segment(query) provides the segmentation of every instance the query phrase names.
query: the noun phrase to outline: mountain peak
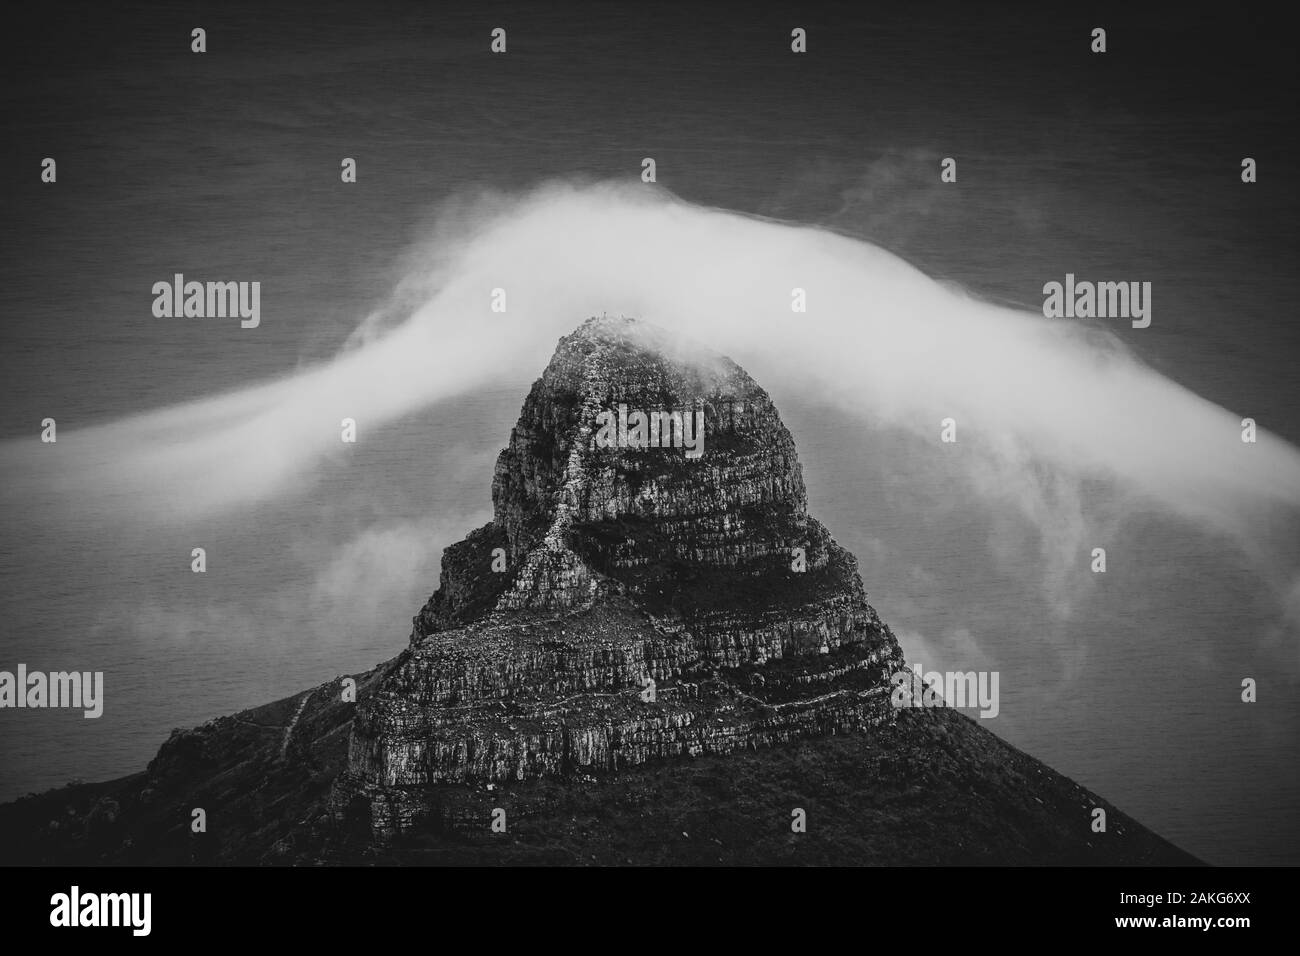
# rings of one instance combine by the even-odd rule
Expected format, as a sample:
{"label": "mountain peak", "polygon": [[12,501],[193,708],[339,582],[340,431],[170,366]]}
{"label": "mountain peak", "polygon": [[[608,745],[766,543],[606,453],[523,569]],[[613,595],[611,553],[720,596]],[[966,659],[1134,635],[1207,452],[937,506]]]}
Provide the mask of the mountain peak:
{"label": "mountain peak", "polygon": [[415,621],[413,642],[446,627],[463,625],[487,613],[587,606],[601,594],[623,593],[655,613],[698,623],[702,615],[728,603],[753,617],[815,594],[865,601],[855,563],[807,513],[805,487],[793,440],[767,393],[735,362],[654,326],[624,317],[598,317],[561,339],[542,375],[534,384],[496,464],[492,489],[494,520],[445,552],[441,587]]}
{"label": "mountain peak", "polygon": [[439,784],[610,772],[660,758],[751,749],[789,739],[865,728],[893,720],[888,676],[904,664],[895,638],[867,602],[855,561],[810,514],[794,442],[767,393],[732,360],[633,319],[600,317],[564,337],[528,396],[493,471],[494,519],[444,551],[440,587],[414,620],[411,646],[358,712],[337,802],[343,815],[361,813],[376,834],[392,834],[435,807]]}

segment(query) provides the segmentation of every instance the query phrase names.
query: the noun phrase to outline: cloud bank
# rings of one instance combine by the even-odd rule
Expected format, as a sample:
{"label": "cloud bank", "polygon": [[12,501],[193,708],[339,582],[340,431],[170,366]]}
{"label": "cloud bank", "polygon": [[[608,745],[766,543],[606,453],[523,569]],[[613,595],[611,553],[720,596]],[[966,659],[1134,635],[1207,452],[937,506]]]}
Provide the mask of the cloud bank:
{"label": "cloud bank", "polygon": [[[371,428],[509,377],[526,379],[540,370],[558,340],[591,314],[629,314],[684,334],[742,362],[766,388],[816,396],[874,426],[901,429],[933,444],[934,455],[961,454],[967,483],[979,495],[1013,499],[1044,534],[1044,552],[1070,551],[1084,539],[1077,489],[1086,481],[1111,482],[1121,496],[1227,535],[1268,563],[1268,537],[1278,515],[1300,512],[1300,451],[1261,428],[1255,445],[1240,441],[1240,414],[1218,407],[1152,370],[1095,327],[988,304],[927,276],[879,247],[832,232],[695,206],[643,186],[556,184],[519,196],[484,196],[446,208],[425,244],[411,253],[406,278],[333,360],[262,384],[59,436],[57,455],[33,453],[30,441],[0,448],[8,505],[38,501],[70,515],[88,512],[134,521],[181,520],[273,500],[302,479],[338,444],[342,418]],[[957,421],[958,445],[940,444],[941,419]],[[806,292],[807,313],[790,310],[795,287]],[[506,292],[506,312],[489,308],[496,289]],[[1294,594],[1291,568],[1277,585]]]}

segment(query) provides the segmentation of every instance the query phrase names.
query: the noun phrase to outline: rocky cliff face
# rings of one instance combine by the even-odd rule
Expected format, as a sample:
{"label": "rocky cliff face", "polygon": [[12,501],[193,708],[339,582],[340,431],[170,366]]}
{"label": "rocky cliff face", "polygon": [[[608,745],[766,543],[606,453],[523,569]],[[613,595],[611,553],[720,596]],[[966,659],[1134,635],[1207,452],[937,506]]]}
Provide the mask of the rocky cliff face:
{"label": "rocky cliff face", "polygon": [[[792,439],[767,394],[731,360],[670,340],[656,328],[627,319],[599,318],[564,339],[530,394],[497,464],[493,482],[494,519],[444,554],[441,586],[412,622],[411,647],[356,713],[347,769],[335,791],[338,816],[366,819],[378,838],[400,832],[439,805],[438,785],[605,773],[660,759],[751,750],[798,738],[861,730],[891,720],[888,675],[903,665],[898,643],[868,603],[854,561],[806,511],[806,492]],[[684,436],[677,424],[703,423]]]}

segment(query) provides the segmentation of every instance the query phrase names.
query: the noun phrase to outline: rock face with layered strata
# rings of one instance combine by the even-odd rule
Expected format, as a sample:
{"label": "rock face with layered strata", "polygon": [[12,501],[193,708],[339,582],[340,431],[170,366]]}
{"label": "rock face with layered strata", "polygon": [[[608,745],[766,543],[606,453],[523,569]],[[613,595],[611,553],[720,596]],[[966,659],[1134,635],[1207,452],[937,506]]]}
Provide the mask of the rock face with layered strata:
{"label": "rock face with layered strata", "polygon": [[[864,730],[892,719],[888,677],[904,663],[896,639],[868,603],[854,560],[807,511],[805,486],[792,439],[767,394],[736,364],[634,320],[599,318],[565,337],[529,394],[493,475],[494,520],[444,551],[440,588],[414,619],[409,647],[356,712],[346,767],[331,801],[339,818],[364,819],[377,837],[400,833],[440,806],[440,786],[609,773],[651,761],[759,749],[802,738]],[[662,435],[648,447],[636,441],[637,411],[666,424],[671,414],[703,414],[702,442],[692,455]],[[617,418],[624,406],[632,441],[601,440],[602,412]]]}

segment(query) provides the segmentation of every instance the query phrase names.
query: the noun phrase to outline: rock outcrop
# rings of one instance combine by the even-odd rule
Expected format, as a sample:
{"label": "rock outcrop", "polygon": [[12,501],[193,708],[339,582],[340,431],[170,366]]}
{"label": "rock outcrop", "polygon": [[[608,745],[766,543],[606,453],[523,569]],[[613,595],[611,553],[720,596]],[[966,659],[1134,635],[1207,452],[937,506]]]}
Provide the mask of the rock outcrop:
{"label": "rock outcrop", "polygon": [[[339,817],[366,817],[377,838],[399,833],[439,806],[439,784],[517,781],[544,776],[608,773],[654,760],[751,750],[799,738],[863,730],[891,719],[888,677],[903,665],[899,644],[868,603],[854,560],[807,511],[805,488],[794,444],[768,395],[735,362],[669,339],[656,328],[628,319],[598,318],[564,338],[529,395],[494,472],[492,521],[445,551],[439,589],[414,619],[409,649],[358,711],[335,804]],[[677,423],[702,420],[702,433],[684,436]],[[638,411],[652,426],[643,433]]]}

